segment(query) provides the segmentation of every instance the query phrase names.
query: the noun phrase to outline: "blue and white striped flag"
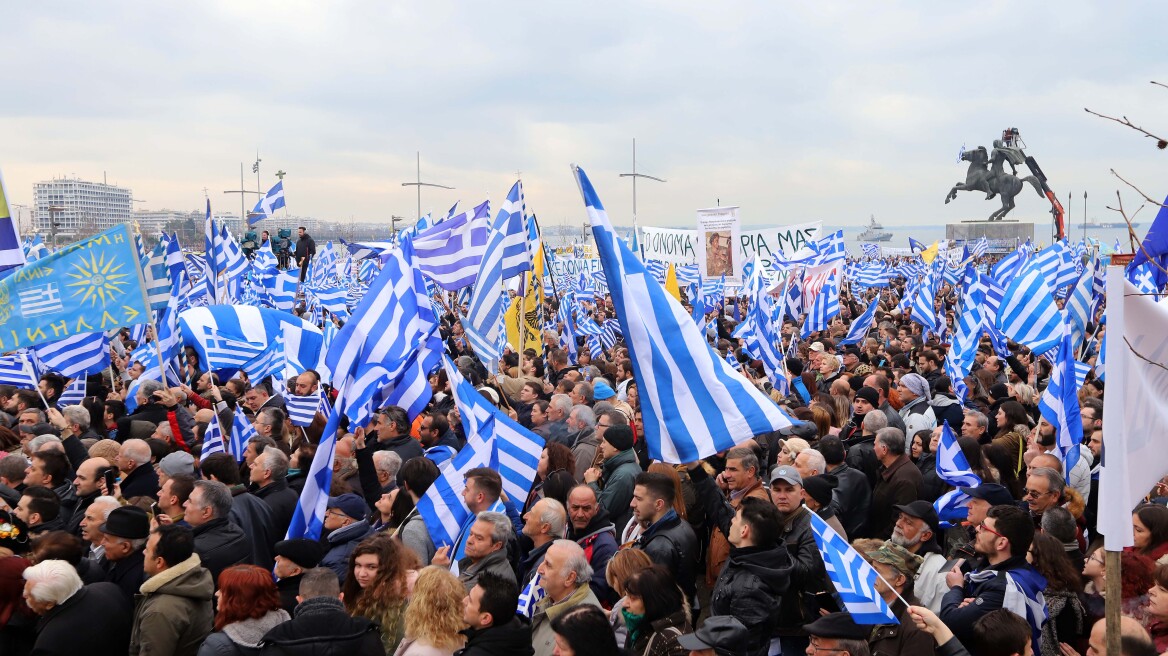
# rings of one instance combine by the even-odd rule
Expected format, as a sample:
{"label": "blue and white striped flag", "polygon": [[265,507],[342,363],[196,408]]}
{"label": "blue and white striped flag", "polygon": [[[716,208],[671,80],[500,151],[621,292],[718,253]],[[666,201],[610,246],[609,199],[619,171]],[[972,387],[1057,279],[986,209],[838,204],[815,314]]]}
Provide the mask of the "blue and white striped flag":
{"label": "blue and white striped flag", "polygon": [[845,338],[839,341],[839,345],[857,344],[862,342],[866,339],[874,321],[875,313],[879,303],[874,299],[862,315],[853,321]]}
{"label": "blue and white striped flag", "polygon": [[56,341],[32,347],[41,370],[58,373],[67,378],[73,378],[100,371],[110,365],[109,346],[108,340],[102,331],[75,335]]}
{"label": "blue and white striped flag", "polygon": [[340,425],[340,402],[330,413],[316,452],[311,463],[285,539],[305,538],[315,540],[320,538],[327,506],[332,477],[332,465],[335,457],[336,435]]}
{"label": "blue and white striped flag", "polygon": [[85,399],[87,387],[87,381],[85,376],[79,376],[71,381],[63,390],[57,402],[58,407],[62,408],[73,405],[80,405]]}
{"label": "blue and white striped flag", "polygon": [[279,180],[257,203],[247,217],[248,225],[252,225],[261,220],[272,216],[275,210],[286,206],[282,180]]}
{"label": "blue and white striped flag", "polygon": [[1020,273],[1030,258],[1030,241],[1006,255],[991,268],[990,276],[1003,288],[1009,286],[1011,280]]}
{"label": "blue and white striped flag", "polygon": [[212,415],[205,432],[200,455],[200,460],[205,459],[211,455],[226,452],[226,446],[222,429],[219,418],[219,414],[215,411]]}
{"label": "blue and white striped flag", "polygon": [[[760,271],[758,275],[750,277],[750,285],[745,291],[752,296],[749,316],[753,329],[754,337],[752,341],[757,351],[756,356],[762,361],[764,369],[773,386],[785,397],[787,390],[786,368],[781,343],[781,332],[776,330],[771,321],[771,299],[766,289],[767,281]],[[756,254],[756,271],[761,268]],[[738,362],[729,363],[737,369]]]}
{"label": "blue and white striped flag", "polygon": [[790,426],[791,422],[774,403],[712,350],[680,303],[667,293],[648,273],[644,265],[616,235],[595,190],[582,169],[575,170],[616,312],[640,388],[645,435],[650,457],[670,463],[690,462],[730,448],[748,437]]}
{"label": "blue and white striped flag", "polygon": [[969,249],[970,254],[975,258],[983,256],[989,250],[989,243],[987,238],[983,236],[971,245]]}
{"label": "blue and white striped flag", "polygon": [[427,375],[439,365],[443,348],[437,321],[431,308],[422,274],[414,264],[414,249],[409,239],[404,239],[399,248],[390,253],[383,269],[348,321],[332,340],[324,360],[322,376],[342,392],[336,407],[357,425],[363,425],[376,410],[387,405],[396,405],[405,409],[411,418],[416,417],[432,397]]}
{"label": "blue and white striped flag", "polygon": [[160,241],[155,247],[150,255],[143,264],[143,272],[147,295],[151,310],[157,311],[165,308],[173,289],[168,262],[168,258],[165,241]]}
{"label": "blue and white striped flag", "polygon": [[971,497],[959,489],[955,489],[945,493],[933,503],[934,508],[938,515],[940,523],[940,528],[949,528],[958,524],[968,518],[968,507]]}
{"label": "blue and white striped flag", "polygon": [[877,573],[868,562],[813,511],[803,507],[802,511],[809,514],[815,540],[823,560],[828,575],[841,601],[854,622],[861,625],[882,624],[900,624],[898,619],[876,589]]}
{"label": "blue and white striped flag", "polygon": [[283,340],[285,354],[288,362],[298,374],[316,366],[322,354],[323,336],[321,330],[303,319],[278,310],[237,305],[219,305],[215,306],[191,308],[177,315],[183,343],[193,346],[199,354],[204,370],[238,369],[259,355],[279,338]]}
{"label": "blue and white striped flag", "polygon": [[38,385],[38,376],[36,376],[26,352],[22,351],[16,353],[0,356],[0,384],[12,385],[22,389],[36,389]]}
{"label": "blue and white striped flag", "polygon": [[1077,391],[1075,350],[1071,335],[1071,329],[1067,325],[1062,336],[1047,387],[1039,401],[1039,409],[1043,418],[1056,429],[1056,443],[1064,464],[1064,472],[1067,477],[1080,458],[1079,445],[1082,441],[1083,430]]}
{"label": "blue and white striped flag", "polygon": [[981,485],[982,481],[978,475],[973,472],[956,439],[947,421],[944,421],[936,455],[936,470],[941,480],[950,485],[957,487],[974,487]]}
{"label": "blue and white striped flag", "polygon": [[547,595],[541,585],[541,576],[537,573],[524,587],[519,596],[517,610],[517,614],[529,619],[534,615],[536,604]]}
{"label": "blue and white striped flag", "polygon": [[861,245],[861,249],[865,256],[869,258],[876,259],[880,258],[881,248],[879,245],[871,243],[865,243]]}
{"label": "blue and white striped flag", "polygon": [[1007,337],[1030,348],[1035,355],[1041,355],[1057,346],[1062,336],[1064,320],[1062,310],[1057,306],[1053,294],[1044,277],[1041,268],[1030,263],[1006,288],[1002,303],[997,312],[995,326]]}
{"label": "blue and white striped flag", "polygon": [[245,458],[245,453],[248,442],[258,434],[252,425],[246,418],[242,409],[238,408],[234,413],[230,439],[230,446],[229,450],[237,462],[243,462]]}
{"label": "blue and white striped flag", "polygon": [[294,426],[303,427],[309,426],[313,421],[321,405],[321,395],[319,389],[315,395],[301,396],[290,394],[284,395],[288,417]]}
{"label": "blue and white striped flag", "polygon": [[834,274],[821,288],[808,311],[802,327],[801,337],[805,339],[815,332],[827,329],[831,319],[839,315],[840,311],[839,298],[839,288]]}
{"label": "blue and white striped flag", "polygon": [[474,283],[486,250],[490,226],[490,209],[488,200],[469,211],[462,213],[418,234],[413,241],[418,268],[440,287],[452,291]]}
{"label": "blue and white striped flag", "polygon": [[1073,344],[1077,347],[1081,346],[1086,335],[1086,328],[1093,318],[1093,288],[1092,284],[1095,273],[1095,266],[1085,268],[1074,287],[1064,307],[1072,333],[1071,338]]}
{"label": "blue and white striped flag", "polygon": [[299,284],[299,279],[297,271],[293,270],[278,273],[274,280],[270,292],[273,304],[276,309],[283,311],[291,311],[295,305],[296,299],[296,294]]}

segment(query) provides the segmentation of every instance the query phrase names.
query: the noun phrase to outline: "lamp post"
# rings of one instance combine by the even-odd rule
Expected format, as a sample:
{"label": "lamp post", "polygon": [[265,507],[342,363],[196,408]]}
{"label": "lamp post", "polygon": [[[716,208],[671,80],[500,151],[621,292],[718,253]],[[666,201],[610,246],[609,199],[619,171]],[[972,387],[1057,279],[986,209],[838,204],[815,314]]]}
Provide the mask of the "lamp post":
{"label": "lamp post", "polygon": [[1084,206],[1083,215],[1083,230],[1084,242],[1086,239],[1087,213],[1087,193],[1085,190],[1083,193],[1083,208]]}
{"label": "lamp post", "polygon": [[48,209],[50,221],[50,233],[51,247],[54,251],[56,248],[56,238],[58,225],[56,221],[55,215],[62,213],[67,209],[63,206],[59,205],[51,205],[46,209]]}
{"label": "lamp post", "polygon": [[637,178],[644,178],[664,183],[666,180],[656,177],[636,172],[636,141],[633,137],[632,144],[632,173],[621,173],[619,177],[627,177],[632,178],[633,189],[633,201],[632,205],[633,211],[633,220],[634,236],[637,237],[636,241],[640,243],[639,236],[635,235],[638,228],[637,215]]}
{"label": "lamp post", "polygon": [[421,215],[421,188],[424,186],[429,187],[433,187],[450,190],[455,189],[452,187],[434,183],[422,182],[420,176],[420,150],[417,153],[417,177],[415,182],[411,182],[401,183],[403,187],[413,186],[417,187],[417,217],[420,221]]}
{"label": "lamp post", "polygon": [[391,239],[395,239],[398,233],[397,224],[402,221],[403,221],[407,218],[403,216],[391,215]]}

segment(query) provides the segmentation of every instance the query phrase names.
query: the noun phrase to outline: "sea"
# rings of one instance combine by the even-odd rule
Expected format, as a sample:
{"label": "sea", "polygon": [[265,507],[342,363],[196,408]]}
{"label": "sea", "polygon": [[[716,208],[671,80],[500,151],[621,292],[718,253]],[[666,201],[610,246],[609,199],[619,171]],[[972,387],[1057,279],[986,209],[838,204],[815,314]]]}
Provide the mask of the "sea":
{"label": "sea", "polygon": [[[898,248],[908,248],[910,237],[927,245],[945,238],[946,230],[945,224],[921,225],[895,225],[883,224],[884,231],[892,233],[893,237],[880,245]],[[1069,227],[1067,237],[1074,243],[1086,237],[1097,240],[1109,249],[1113,248],[1117,238],[1121,246],[1121,252],[1130,252],[1128,229],[1088,227],[1085,232],[1081,224]],[[849,247],[863,243],[856,238],[866,230],[866,226],[824,224],[824,232],[831,232],[840,229],[844,230],[845,242]],[[1053,223],[1035,223],[1035,244],[1039,246],[1049,245],[1053,240]],[[1149,224],[1143,222],[1134,229],[1139,240],[1143,240]]]}

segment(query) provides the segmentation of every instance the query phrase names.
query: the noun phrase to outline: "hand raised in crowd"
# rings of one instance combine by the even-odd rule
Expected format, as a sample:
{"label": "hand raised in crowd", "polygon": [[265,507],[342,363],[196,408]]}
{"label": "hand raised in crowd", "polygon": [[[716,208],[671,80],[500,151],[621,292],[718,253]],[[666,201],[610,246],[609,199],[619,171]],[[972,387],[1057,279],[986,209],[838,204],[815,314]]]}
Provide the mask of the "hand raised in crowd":
{"label": "hand raised in crowd", "polygon": [[964,575],[960,569],[960,564],[957,564],[945,575],[946,583],[950,588],[964,585]]}
{"label": "hand raised in crowd", "polygon": [[362,450],[366,448],[366,437],[365,428],[359,426],[354,429],[353,433],[355,440],[355,446],[356,450]]}
{"label": "hand raised in crowd", "polygon": [[591,467],[585,471],[584,476],[584,482],[590,484],[596,482],[601,476],[601,472],[599,468],[595,467]]}
{"label": "hand raised in crowd", "polygon": [[52,408],[49,408],[45,413],[50,424],[59,430],[64,431],[69,429],[69,424],[68,420],[64,418],[62,414],[56,407]]}
{"label": "hand raised in crowd", "polygon": [[933,636],[938,645],[944,644],[953,638],[953,632],[942,622],[938,616],[929,609],[921,606],[910,606],[909,611],[913,621],[919,629]]}
{"label": "hand raised in crowd", "polygon": [[450,567],[452,561],[451,556],[453,548],[452,546],[444,546],[437,549],[431,561],[431,565],[448,568]]}

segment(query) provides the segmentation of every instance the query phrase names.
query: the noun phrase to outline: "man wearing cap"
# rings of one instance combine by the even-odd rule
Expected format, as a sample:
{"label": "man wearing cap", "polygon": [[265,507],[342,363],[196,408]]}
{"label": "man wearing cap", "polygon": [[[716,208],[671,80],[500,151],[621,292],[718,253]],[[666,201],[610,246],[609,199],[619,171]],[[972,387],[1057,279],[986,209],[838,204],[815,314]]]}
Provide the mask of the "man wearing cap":
{"label": "man wearing cap", "polygon": [[1015,505],[1016,501],[1007,488],[998,484],[984,483],[975,487],[960,487],[959,490],[970,497],[967,507],[967,517],[963,525],[964,529],[956,539],[952,537],[957,531],[950,531],[951,540],[950,557],[972,557],[976,555],[971,544],[976,537],[976,529],[984,520],[990,508],[999,505]]}
{"label": "man wearing cap", "polygon": [[919,498],[923,475],[920,471],[910,460],[906,452],[906,443],[904,433],[894,428],[884,428],[877,432],[874,447],[874,452],[881,465],[877,483],[873,490],[867,536],[882,539],[890,539],[896,520],[895,506],[908,504]]}
{"label": "man wearing cap", "polygon": [[349,556],[356,546],[373,532],[372,526],[365,520],[367,509],[365,500],[360,496],[352,492],[329,498],[324,519],[323,532],[326,537],[327,552],[321,558],[319,564],[332,570],[337,574],[339,580],[343,582],[346,575]]}
{"label": "man wearing cap", "polygon": [[107,564],[105,581],[116,584],[128,602],[132,603],[145,578],[143,567],[144,559],[143,551],[150,532],[149,517],[145,510],[134,506],[122,506],[111,511],[105,522],[98,528],[103,535],[104,558]]}
{"label": "man wearing cap", "polygon": [[[803,482],[802,492],[804,504],[818,515],[829,526],[847,542],[848,535],[836,514],[836,508],[832,502],[834,491],[838,486],[838,481],[833,475],[813,475],[805,476],[800,472]],[[800,456],[804,455],[809,449],[801,453]]]}
{"label": "man wearing cap", "polygon": [[584,482],[591,486],[597,492],[599,501],[608,513],[617,527],[623,528],[632,512],[630,505],[633,495],[635,478],[642,472],[633,450],[633,437],[631,429],[626,426],[614,426],[606,429],[599,448],[602,459],[601,467],[592,467],[585,471]]}
{"label": "man wearing cap", "polygon": [[937,424],[936,416],[929,402],[931,397],[929,382],[919,374],[911,373],[902,376],[897,386],[897,390],[904,405],[900,408],[899,413],[906,426],[905,435],[915,435],[917,431],[934,428]]}
{"label": "man wearing cap", "polygon": [[731,546],[727,559],[712,589],[710,601],[712,615],[734,616],[748,628],[749,635],[742,654],[749,656],[766,656],[780,611],[774,601],[787,593],[794,567],[785,545],[781,545],[782,529],[781,514],[767,498],[748,497],[741,500],[728,526],[721,522],[723,514],[718,515],[718,526],[725,529]]}
{"label": "man wearing cap", "polygon": [[794,466],[780,466],[771,473],[771,500],[780,513],[782,522],[782,539],[794,565],[790,587],[791,592],[780,597],[778,622],[774,634],[784,654],[795,654],[807,648],[808,640],[804,625],[819,615],[820,602],[831,597],[828,580],[821,555],[815,541],[811,524],[810,511],[802,502],[802,480]]}
{"label": "man wearing cap", "polygon": [[707,586],[713,586],[718,580],[731,551],[731,544],[728,533],[740,505],[746,498],[757,498],[770,504],[770,497],[759,476],[760,463],[753,449],[743,446],[731,449],[726,453],[725,468],[717,478],[718,486],[699,463],[689,463],[690,478],[696,489],[696,495],[705,507],[711,528],[707,552],[705,577]]}
{"label": "man wearing cap", "polygon": [[876,590],[899,620],[899,624],[881,624],[872,629],[869,638],[869,647],[873,654],[927,655],[934,653],[933,637],[916,626],[909,612],[909,607],[899,600],[903,599],[909,603],[914,603],[913,578],[923,566],[921,557],[895,544],[886,543],[878,549],[863,554],[879,575],[876,581]]}
{"label": "man wearing cap", "polygon": [[921,558],[924,563],[914,570],[916,574],[913,589],[921,604],[937,612],[942,598],[949,588],[945,580],[944,567],[946,560],[937,541],[939,530],[939,519],[933,505],[921,499],[910,503],[894,507],[899,513],[889,542]]}
{"label": "man wearing cap", "polygon": [[[809,656],[817,656],[821,652],[828,652],[833,656],[844,654],[851,656],[867,656],[871,653],[868,644],[871,627],[855,624],[848,612],[834,612],[823,616],[805,625],[804,629],[809,636],[809,645],[804,652]],[[783,654],[789,653],[784,649]]]}
{"label": "man wearing cap", "polygon": [[681,648],[689,650],[690,656],[741,656],[747,653],[747,645],[749,638],[749,633],[745,626],[736,618],[731,616],[709,616],[696,632],[679,636],[676,641]]}
{"label": "man wearing cap", "polygon": [[194,458],[191,454],[184,451],[177,451],[169,454],[158,461],[157,470],[160,489],[170,477],[177,475],[184,475],[195,476]]}
{"label": "man wearing cap", "polygon": [[275,558],[274,573],[277,579],[276,583],[283,607],[290,615],[294,615],[301,583],[305,571],[317,567],[324,554],[324,548],[319,541],[302,538],[278,541],[274,546]]}

